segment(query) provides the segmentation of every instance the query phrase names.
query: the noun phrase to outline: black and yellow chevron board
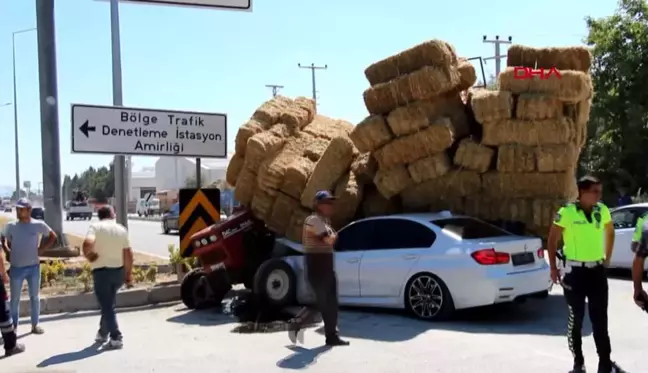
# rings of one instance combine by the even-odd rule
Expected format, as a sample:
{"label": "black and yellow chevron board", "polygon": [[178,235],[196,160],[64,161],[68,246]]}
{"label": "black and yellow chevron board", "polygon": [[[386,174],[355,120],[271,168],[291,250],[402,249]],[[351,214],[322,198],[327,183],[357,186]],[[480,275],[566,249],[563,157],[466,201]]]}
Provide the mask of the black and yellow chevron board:
{"label": "black and yellow chevron board", "polygon": [[179,198],[180,214],[179,221],[180,243],[180,253],[182,257],[191,257],[193,249],[190,240],[192,235],[209,226],[216,223],[220,220],[220,190],[216,188],[204,189],[192,189],[181,189],[179,193]]}

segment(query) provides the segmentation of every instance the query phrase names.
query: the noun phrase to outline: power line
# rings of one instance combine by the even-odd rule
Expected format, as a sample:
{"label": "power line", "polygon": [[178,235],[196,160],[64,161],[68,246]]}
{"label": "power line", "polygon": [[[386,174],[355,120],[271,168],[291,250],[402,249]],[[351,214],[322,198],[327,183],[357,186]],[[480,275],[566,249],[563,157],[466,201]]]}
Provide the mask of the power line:
{"label": "power line", "polygon": [[315,107],[317,107],[317,99],[316,80],[316,76],[315,71],[318,70],[325,70],[327,69],[327,65],[321,66],[317,66],[313,63],[309,66],[304,66],[299,63],[298,62],[298,67],[301,68],[307,69],[311,69],[312,79],[312,97],[315,102]]}
{"label": "power line", "polygon": [[486,35],[483,35],[483,43],[489,43],[494,44],[495,51],[495,55],[492,57],[484,58],[484,61],[491,60],[495,60],[496,72],[496,77],[499,76],[501,69],[501,60],[507,57],[501,54],[501,45],[508,45],[512,44],[512,36],[508,36],[508,41],[500,40],[499,35],[496,35],[494,40],[488,40]]}
{"label": "power line", "polygon": [[283,89],[285,87],[282,85],[265,85],[265,87],[270,88],[272,89],[272,93],[273,97],[276,97],[278,95],[279,89]]}

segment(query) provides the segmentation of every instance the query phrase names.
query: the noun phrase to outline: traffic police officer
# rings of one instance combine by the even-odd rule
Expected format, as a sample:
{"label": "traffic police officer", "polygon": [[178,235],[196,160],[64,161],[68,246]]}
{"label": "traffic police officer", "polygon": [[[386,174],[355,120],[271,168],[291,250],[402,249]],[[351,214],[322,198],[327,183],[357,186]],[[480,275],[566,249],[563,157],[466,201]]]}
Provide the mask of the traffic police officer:
{"label": "traffic police officer", "polygon": [[633,235],[631,248],[632,252],[636,253],[638,248],[641,241],[644,223],[648,220],[648,212],[639,217],[636,224],[634,233]]}
{"label": "traffic police officer", "polygon": [[[595,342],[599,358],[598,373],[614,373],[623,371],[610,359],[611,349],[608,328],[608,285],[605,268],[611,258],[614,241],[614,229],[608,207],[599,201],[602,194],[602,183],[592,176],[585,176],[578,181],[578,200],[563,206],[556,215],[549,233],[548,244],[548,253],[551,269],[551,278],[554,283],[562,283],[564,290],[564,295],[569,307],[568,338],[569,347],[573,355],[574,361],[573,373],[585,372],[584,358],[582,350],[582,324],[584,316],[586,299],[588,300],[588,307]],[[556,258],[557,247],[561,236],[563,241],[564,267],[564,276],[561,281]]]}

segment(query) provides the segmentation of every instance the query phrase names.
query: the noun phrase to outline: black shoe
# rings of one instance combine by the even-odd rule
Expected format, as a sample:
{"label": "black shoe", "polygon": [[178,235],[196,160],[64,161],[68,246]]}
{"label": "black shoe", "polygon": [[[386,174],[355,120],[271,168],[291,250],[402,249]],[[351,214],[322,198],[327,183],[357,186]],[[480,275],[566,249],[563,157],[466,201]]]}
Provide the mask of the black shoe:
{"label": "black shoe", "polygon": [[5,351],[5,356],[8,357],[14,355],[19,354],[25,351],[25,346],[21,344],[16,344],[13,348]]}
{"label": "black shoe", "polygon": [[329,346],[346,346],[350,345],[350,342],[346,341],[343,340],[336,336],[336,337],[327,338],[326,341],[326,345]]}
{"label": "black shoe", "polygon": [[625,373],[627,372],[620,367],[614,362],[604,363],[599,362],[598,373]]}
{"label": "black shoe", "polygon": [[585,364],[581,364],[575,363],[572,370],[571,369],[570,373],[586,373],[586,369],[584,365]]}
{"label": "black shoe", "polygon": [[288,337],[292,344],[296,344],[298,341],[303,344],[303,332],[299,326],[300,325],[294,324],[289,324],[288,327]]}

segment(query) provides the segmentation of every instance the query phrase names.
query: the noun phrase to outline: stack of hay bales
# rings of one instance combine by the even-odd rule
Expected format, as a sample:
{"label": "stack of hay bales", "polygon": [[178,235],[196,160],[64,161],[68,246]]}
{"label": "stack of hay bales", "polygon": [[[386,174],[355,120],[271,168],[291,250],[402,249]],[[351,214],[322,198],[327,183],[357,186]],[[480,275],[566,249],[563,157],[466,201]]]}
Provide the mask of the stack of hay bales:
{"label": "stack of hay bales", "polygon": [[[372,196],[363,203],[363,212],[367,215],[389,213],[399,209],[399,195],[402,209],[410,210],[424,207],[430,204],[434,195],[429,186],[440,181],[467,180],[463,172],[451,172],[451,149],[455,141],[469,135],[470,126],[465,106],[460,94],[476,82],[475,68],[466,60],[458,58],[453,47],[444,41],[431,40],[372,64],[364,72],[371,86],[364,93],[364,101],[370,115],[355,127],[350,136],[358,150],[371,162],[375,163],[373,182],[376,190],[370,189],[367,194]],[[459,192],[469,196],[472,190],[469,186]]]}
{"label": "stack of hay bales", "polygon": [[263,221],[276,233],[300,242],[303,220],[310,212],[315,194],[320,189],[334,190],[339,197],[343,208],[337,209],[334,219],[336,226],[344,225],[353,218],[360,203],[362,190],[359,186],[355,174],[351,170],[351,165],[359,154],[348,136],[354,126],[350,123],[315,114],[315,105],[311,99],[300,97],[294,100],[279,96],[265,103],[255,111],[249,121],[239,128],[235,142],[235,153],[229,164],[226,177],[229,184],[235,186],[235,198],[242,204],[250,207],[255,216]]}

